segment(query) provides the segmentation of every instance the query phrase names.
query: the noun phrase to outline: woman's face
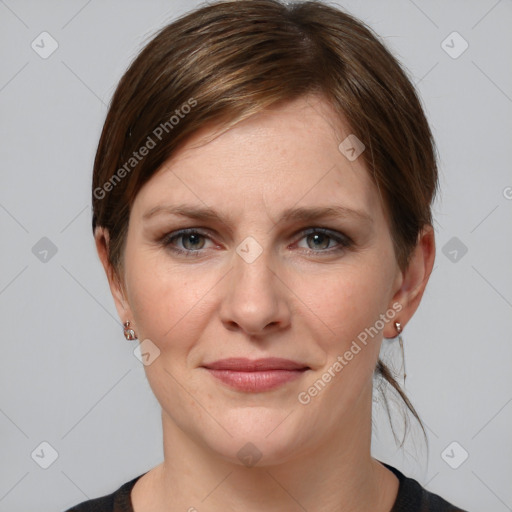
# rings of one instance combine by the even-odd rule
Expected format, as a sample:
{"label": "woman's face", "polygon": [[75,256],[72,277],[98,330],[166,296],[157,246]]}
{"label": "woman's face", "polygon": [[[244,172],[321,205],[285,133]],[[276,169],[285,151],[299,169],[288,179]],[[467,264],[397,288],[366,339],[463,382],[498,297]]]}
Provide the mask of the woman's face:
{"label": "woman's face", "polygon": [[[393,322],[400,317],[397,298],[404,279],[395,259],[389,226],[378,195],[361,158],[353,160],[352,150],[341,152],[338,145],[350,134],[322,99],[310,95],[251,118],[201,146],[202,137],[213,133],[206,129],[199,133],[138,192],[131,213],[124,256],[124,298],[116,301],[121,320],[130,320],[146,353],[148,380],[163,409],[164,426],[231,462],[244,463],[243,453],[262,458],[258,465],[276,463],[326,445],[355,428],[370,427],[371,385],[382,337],[394,337]],[[253,372],[214,371],[205,367],[229,358],[259,359],[282,358],[299,364],[294,371],[277,362],[278,370]],[[207,210],[211,213],[197,218],[187,212]]]}

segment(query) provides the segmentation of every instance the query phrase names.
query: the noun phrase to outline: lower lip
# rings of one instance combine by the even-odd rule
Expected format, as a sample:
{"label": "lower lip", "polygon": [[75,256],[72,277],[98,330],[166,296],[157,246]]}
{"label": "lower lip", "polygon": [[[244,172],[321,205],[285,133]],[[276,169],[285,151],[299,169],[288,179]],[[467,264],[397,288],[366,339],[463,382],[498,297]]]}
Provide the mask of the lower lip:
{"label": "lower lip", "polygon": [[229,386],[238,390],[248,392],[262,392],[276,388],[300,377],[306,370],[277,370],[255,371],[240,371],[207,369],[210,373],[213,376]]}

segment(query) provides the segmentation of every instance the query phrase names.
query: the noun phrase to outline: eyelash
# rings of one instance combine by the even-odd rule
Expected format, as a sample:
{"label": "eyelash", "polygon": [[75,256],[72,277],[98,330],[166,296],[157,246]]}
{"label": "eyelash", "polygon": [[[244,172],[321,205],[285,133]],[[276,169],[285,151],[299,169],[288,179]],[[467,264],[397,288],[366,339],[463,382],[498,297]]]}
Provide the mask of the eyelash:
{"label": "eyelash", "polygon": [[[307,250],[307,255],[329,255],[340,252],[352,246],[353,242],[348,236],[329,229],[317,227],[301,231],[299,240],[311,235],[320,234],[327,236],[331,240],[337,241],[339,247],[319,251],[315,250]],[[194,250],[188,250],[180,249],[172,245],[174,241],[185,236],[195,234],[212,240],[208,234],[197,228],[189,228],[166,234],[161,240],[161,244],[168,248],[175,253],[183,255],[187,257],[199,257],[202,253],[202,249]]]}

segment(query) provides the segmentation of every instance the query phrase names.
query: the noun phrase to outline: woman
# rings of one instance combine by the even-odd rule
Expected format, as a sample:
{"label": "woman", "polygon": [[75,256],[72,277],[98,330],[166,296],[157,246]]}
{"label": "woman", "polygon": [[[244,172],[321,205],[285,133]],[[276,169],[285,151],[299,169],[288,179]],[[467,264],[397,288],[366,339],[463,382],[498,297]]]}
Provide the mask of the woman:
{"label": "woman", "polygon": [[433,267],[435,251],[431,206],[437,187],[437,170],[431,133],[415,91],[399,65],[368,28],[343,12],[316,1],[286,5],[274,0],[239,1],[209,4],[164,28],[144,49],[121,80],[110,107],[96,155],[93,182],[93,229],[99,256],[103,263],[126,339],[139,339],[146,375],[162,409],[164,462],[106,496],[77,505],[69,510],[157,512],[180,510],[337,511],[445,511],[460,510],[392,467],[372,458],[370,451],[373,377],[377,373],[399,392],[414,415],[418,416],[379,356],[382,339],[398,337],[418,307]]}

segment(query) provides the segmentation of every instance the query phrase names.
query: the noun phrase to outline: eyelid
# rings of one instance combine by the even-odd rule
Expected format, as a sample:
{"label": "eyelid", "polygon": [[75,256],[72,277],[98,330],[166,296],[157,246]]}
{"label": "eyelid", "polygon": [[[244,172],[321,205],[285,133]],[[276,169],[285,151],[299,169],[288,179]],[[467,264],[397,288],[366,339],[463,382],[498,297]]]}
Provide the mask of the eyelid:
{"label": "eyelid", "polygon": [[344,243],[344,244],[349,245],[353,244],[353,240],[347,235],[341,232],[334,229],[322,227],[313,227],[311,228],[307,228],[299,231],[296,236],[301,235],[303,237],[311,234],[320,233],[324,234],[332,238]]}
{"label": "eyelid", "polygon": [[319,250],[300,248],[309,255],[320,256],[327,256],[344,251],[352,247],[353,243],[351,238],[343,233],[332,229],[321,227],[313,227],[311,228],[307,228],[298,232],[296,236],[299,236],[298,240],[292,245],[297,244],[304,238],[310,235],[319,233],[327,236],[332,240],[336,242],[338,246],[323,250]]}
{"label": "eyelid", "polygon": [[[201,228],[184,228],[165,234],[157,241],[165,245],[170,245],[172,241],[180,238],[189,234],[197,234],[202,236],[207,239],[212,240],[212,235],[208,231]],[[193,252],[192,250],[187,252]]]}

